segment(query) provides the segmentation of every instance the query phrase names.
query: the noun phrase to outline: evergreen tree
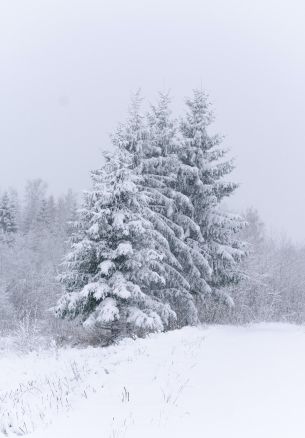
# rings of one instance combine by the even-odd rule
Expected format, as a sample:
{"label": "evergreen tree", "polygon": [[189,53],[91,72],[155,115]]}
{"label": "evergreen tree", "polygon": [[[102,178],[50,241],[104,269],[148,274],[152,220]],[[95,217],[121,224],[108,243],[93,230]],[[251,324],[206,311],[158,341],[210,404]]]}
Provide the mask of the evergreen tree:
{"label": "evergreen tree", "polygon": [[[200,228],[193,220],[193,207],[190,201],[180,190],[177,177],[181,163],[178,158],[178,145],[176,137],[176,122],[172,120],[169,106],[170,100],[168,94],[161,94],[157,106],[152,106],[147,118],[147,125],[140,113],[140,106],[141,100],[137,94],[134,99],[128,119],[125,125],[121,125],[120,130],[114,138],[115,144],[120,148],[124,148],[132,154],[134,169],[141,177],[140,188],[147,198],[149,203],[148,213],[155,229],[167,240],[172,254],[179,263],[178,272],[185,279],[178,289],[166,288],[162,291],[162,298],[169,301],[177,313],[179,325],[194,324],[198,322],[197,310],[194,303],[193,294],[209,293],[209,287],[204,277],[210,276],[210,267],[196,244],[201,238]],[[173,275],[178,274],[174,270]]]}
{"label": "evergreen tree", "polygon": [[9,199],[10,205],[10,209],[12,213],[12,217],[14,218],[15,226],[15,234],[16,232],[17,234],[20,229],[21,221],[21,208],[17,191],[15,189],[11,188],[10,188],[8,192]]}
{"label": "evergreen tree", "polygon": [[[252,248],[252,247],[261,245],[264,241],[266,237],[265,234],[265,225],[261,219],[257,210],[253,208],[248,208],[243,216],[245,220],[246,225],[239,234],[240,238],[248,244],[250,245],[250,252],[255,251],[257,250]],[[246,259],[249,260],[249,257]]]}
{"label": "evergreen tree", "polygon": [[175,319],[175,314],[167,303],[160,300],[157,292],[165,286],[168,262],[165,258],[168,244],[161,236],[157,236],[151,222],[145,218],[146,200],[137,187],[138,177],[130,170],[131,156],[126,150],[119,150],[114,155],[107,157],[106,165],[101,169],[92,173],[93,190],[86,194],[77,233],[73,239],[72,251],[67,257],[65,263],[65,272],[60,276],[67,292],[60,301],[56,310],[58,317],[81,318],[85,327],[109,328],[111,335],[125,332],[142,334],[151,331],[161,331],[170,326]]}
{"label": "evergreen tree", "polygon": [[48,197],[47,202],[47,223],[49,228],[52,233],[54,233],[56,232],[55,228],[56,220],[56,204],[53,196],[52,195]]}
{"label": "evergreen tree", "polygon": [[226,176],[231,173],[234,167],[232,161],[224,160],[227,151],[221,147],[222,138],[217,135],[209,135],[208,129],[214,118],[206,95],[202,91],[194,90],[193,97],[186,100],[187,110],[186,115],[181,122],[180,129],[182,137],[179,157],[185,166],[179,174],[178,179],[183,189],[185,195],[189,196],[194,207],[194,220],[199,225],[203,237],[202,248],[212,268],[212,275],[209,283],[216,299],[231,304],[231,299],[226,293],[222,293],[222,289],[233,283],[238,282],[240,275],[238,265],[245,253],[242,242],[237,238],[238,231],[243,227],[244,223],[239,216],[230,214],[221,209],[221,202],[235,191],[237,184],[226,180]]}
{"label": "evergreen tree", "polygon": [[35,179],[27,182],[25,193],[25,204],[23,214],[23,222],[22,229],[24,233],[35,232],[37,228],[37,224],[40,219],[42,215],[46,216],[46,210],[45,199],[47,187],[46,183],[40,179]]}
{"label": "evergreen tree", "polygon": [[237,186],[222,179],[232,171],[232,163],[219,161],[226,153],[219,148],[220,138],[208,136],[207,128],[212,118],[204,93],[194,92],[194,99],[188,101],[188,112],[178,132],[176,121],[171,118],[169,95],[161,94],[158,104],[152,107],[146,118],[141,115],[141,98],[138,92],[131,107],[127,121],[120,126],[113,138],[116,151],[101,170],[93,172],[94,189],[86,197],[71,252],[67,257],[64,272],[61,278],[67,292],[61,300],[57,308],[57,314],[62,317],[80,318],[85,326],[98,326],[122,333],[125,329],[129,332],[143,332],[167,329],[171,326],[175,316],[178,326],[198,323],[198,309],[209,308],[211,294],[229,303],[230,298],[219,290],[238,279],[237,264],[243,254],[240,243],[233,235],[242,227],[242,220],[221,211],[219,206],[223,198],[230,195]]}
{"label": "evergreen tree", "polygon": [[74,227],[77,223],[78,215],[78,204],[76,196],[70,189],[66,195],[59,198],[56,203],[55,208],[55,212],[54,227],[57,234],[63,236],[64,239],[66,235],[67,236],[71,237]]}
{"label": "evergreen tree", "polygon": [[47,200],[42,198],[40,207],[37,213],[36,222],[36,228],[40,230],[44,230],[50,225],[49,221],[48,212],[48,207]]}
{"label": "evergreen tree", "polygon": [[[168,239],[173,253],[179,261],[182,267],[182,274],[187,281],[189,286],[188,290],[175,293],[174,298],[179,311],[181,325],[186,324],[193,324],[198,322],[198,313],[194,303],[194,298],[198,295],[203,297],[211,292],[207,281],[211,275],[211,268],[199,244],[203,241],[203,236],[194,216],[194,206],[188,192],[185,188],[180,176],[186,172],[185,165],[181,160],[179,155],[181,146],[178,140],[177,123],[171,116],[169,95],[160,93],[158,105],[152,107],[148,115],[149,143],[151,147],[151,154],[146,153],[143,162],[143,173],[146,179],[146,190],[151,191],[153,186],[154,194],[152,208],[159,213],[158,220]],[[159,210],[160,199],[163,199],[163,209]]]}
{"label": "evergreen tree", "polygon": [[2,280],[0,283],[0,330],[5,329],[11,328],[13,325],[14,317],[14,313],[12,304],[10,302],[5,283]]}
{"label": "evergreen tree", "polygon": [[1,240],[8,241],[12,239],[13,235],[17,232],[16,211],[7,193],[4,193],[1,199],[0,204],[0,228]]}

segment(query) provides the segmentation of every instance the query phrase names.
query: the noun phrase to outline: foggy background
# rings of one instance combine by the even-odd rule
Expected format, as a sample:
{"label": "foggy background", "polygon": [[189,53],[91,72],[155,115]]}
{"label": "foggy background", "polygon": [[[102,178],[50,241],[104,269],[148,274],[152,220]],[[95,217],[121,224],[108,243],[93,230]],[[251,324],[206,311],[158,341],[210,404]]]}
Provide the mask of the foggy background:
{"label": "foggy background", "polygon": [[305,211],[303,189],[305,182],[304,122],[305,88],[304,22],[305,6],[302,1],[274,1],[270,0],[242,1],[221,0],[155,1],[133,0],[126,1],[76,0],[2,0],[0,6],[0,190],[12,186],[22,189],[27,179],[41,177],[49,183],[50,191],[59,194],[70,188],[79,191],[89,186],[88,171],[101,165],[101,151],[109,146],[108,135],[125,115],[131,93],[140,87],[147,98],[153,102],[158,90],[171,90],[174,108],[181,110],[184,99],[194,87],[203,87],[210,95],[217,117],[215,127],[227,137],[225,143],[236,158],[237,168],[232,177],[242,184],[230,204],[235,210],[255,206],[271,229],[305,242]]}

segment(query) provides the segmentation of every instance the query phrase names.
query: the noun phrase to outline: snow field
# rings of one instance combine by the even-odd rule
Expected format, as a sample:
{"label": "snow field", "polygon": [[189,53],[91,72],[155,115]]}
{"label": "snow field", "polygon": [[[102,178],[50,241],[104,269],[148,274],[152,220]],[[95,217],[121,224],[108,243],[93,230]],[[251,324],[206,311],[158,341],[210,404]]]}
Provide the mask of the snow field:
{"label": "snow field", "polygon": [[[158,410],[157,423],[164,421],[165,414],[171,406],[175,406],[186,384],[183,380],[188,361],[186,360],[178,366],[175,362],[176,345],[171,346],[168,341],[164,343],[160,342],[161,335],[152,335],[150,339],[124,340],[120,345],[106,348],[68,349],[52,350],[20,356],[13,354],[4,355],[0,360],[1,371],[0,384],[0,431],[5,435],[25,435],[50,424],[61,417],[65,422],[66,415],[78,406],[82,404],[82,400],[93,401],[95,393],[106,402],[98,416],[105,429],[109,428],[109,434],[131,422],[135,422],[135,401],[142,403],[141,416],[145,413],[150,421],[150,406],[154,407],[153,413]],[[194,336],[191,345],[182,336],[181,345],[192,359],[196,346]],[[203,331],[197,331],[197,342],[203,339]],[[150,366],[146,366],[149,357]],[[148,389],[143,392],[144,386]]]}
{"label": "snow field", "polygon": [[85,436],[102,438],[173,437],[244,438],[305,437],[305,327],[276,324],[261,324],[245,327],[230,327],[226,326],[187,328],[163,334],[153,335],[146,339],[126,340],[110,348],[62,349],[30,354],[21,357],[6,353],[0,360],[0,395],[1,433],[11,436],[30,434],[32,438],[76,438]]}

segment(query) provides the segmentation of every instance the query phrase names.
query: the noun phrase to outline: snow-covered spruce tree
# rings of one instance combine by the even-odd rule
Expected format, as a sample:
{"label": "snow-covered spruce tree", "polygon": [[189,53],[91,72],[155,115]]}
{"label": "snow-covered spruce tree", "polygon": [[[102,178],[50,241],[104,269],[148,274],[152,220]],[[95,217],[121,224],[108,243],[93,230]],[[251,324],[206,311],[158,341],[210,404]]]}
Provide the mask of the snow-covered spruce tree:
{"label": "snow-covered spruce tree", "polygon": [[130,333],[143,334],[148,332],[161,331],[170,327],[176,316],[167,303],[160,300],[158,291],[166,286],[169,266],[176,262],[167,249],[168,245],[165,239],[155,231],[146,214],[147,202],[143,193],[138,190],[139,178],[131,168],[132,155],[122,148],[111,155],[106,156],[106,163],[102,169],[92,172],[93,190],[86,193],[76,233],[73,238],[72,252],[65,259],[65,270],[61,276],[61,280],[67,292],[60,300],[56,309],[57,316],[74,319],[79,318],[85,327],[108,330],[111,337]]}
{"label": "snow-covered spruce tree", "polygon": [[[58,306],[57,314],[63,317],[80,318],[86,326],[100,326],[118,332],[143,332],[165,329],[170,326],[175,312],[178,326],[198,323],[198,308],[205,319],[210,312],[210,307],[215,308],[211,295],[224,302],[229,302],[229,297],[219,291],[237,279],[237,264],[243,253],[234,234],[241,226],[242,222],[236,217],[223,213],[219,207],[223,197],[231,194],[237,186],[221,179],[233,169],[231,163],[219,161],[226,153],[219,147],[220,141],[218,137],[210,137],[206,130],[212,118],[203,93],[195,92],[194,101],[188,101],[189,110],[179,132],[169,109],[169,96],[161,94],[158,104],[152,107],[146,118],[140,113],[141,99],[138,93],[132,104],[127,121],[119,127],[112,140],[117,151],[102,170],[93,173],[94,189],[87,195],[71,254],[67,257],[62,281],[68,291]],[[116,228],[117,215],[123,213],[124,218],[122,231]],[[117,252],[121,245],[131,250],[119,256]],[[129,227],[135,223],[141,223],[140,231]]]}
{"label": "snow-covered spruce tree", "polygon": [[[194,90],[192,98],[186,100],[187,112],[181,123],[180,128],[182,137],[179,158],[185,165],[177,176],[182,192],[191,199],[195,210],[194,215],[195,222],[199,225],[203,239],[201,246],[212,268],[212,275],[209,281],[216,303],[225,303],[229,305],[233,302],[225,291],[226,287],[240,280],[239,263],[244,255],[244,246],[237,236],[238,231],[243,227],[244,223],[239,216],[227,213],[221,207],[221,202],[235,191],[237,184],[224,179],[234,168],[232,161],[224,160],[227,151],[221,147],[222,139],[219,135],[209,135],[208,130],[209,126],[213,120],[213,116],[207,96],[201,90]],[[203,318],[210,318],[207,302],[202,302],[201,310]]]}
{"label": "snow-covered spruce tree", "polygon": [[200,247],[202,239],[200,228],[194,221],[194,208],[190,199],[184,195],[179,186],[177,176],[183,163],[179,159],[179,144],[177,140],[177,129],[176,122],[172,119],[169,107],[170,101],[168,94],[161,94],[157,106],[152,106],[146,120],[140,115],[140,107],[141,101],[139,94],[135,96],[127,122],[121,128],[114,138],[116,144],[132,154],[134,168],[141,177],[141,190],[148,200],[149,206],[147,213],[154,227],[167,241],[171,252],[179,264],[178,269],[183,278],[178,287],[166,287],[159,291],[161,300],[169,301],[176,312],[179,326],[198,323],[198,316],[196,307],[194,303],[194,294],[202,294],[209,293],[210,289],[206,280],[211,274],[211,269]]}

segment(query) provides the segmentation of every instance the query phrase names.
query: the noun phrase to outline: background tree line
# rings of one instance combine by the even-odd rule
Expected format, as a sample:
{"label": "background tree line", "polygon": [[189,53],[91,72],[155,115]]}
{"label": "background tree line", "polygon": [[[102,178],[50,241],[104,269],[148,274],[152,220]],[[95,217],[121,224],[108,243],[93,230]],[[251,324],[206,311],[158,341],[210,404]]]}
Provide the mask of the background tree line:
{"label": "background tree line", "polygon": [[24,192],[21,196],[14,190],[3,191],[0,197],[0,320],[2,329],[14,329],[20,321],[33,320],[39,321],[40,325],[46,328],[52,317],[49,309],[56,301],[61,292],[61,287],[57,280],[60,269],[60,264],[67,247],[72,225],[77,216],[77,200],[75,194],[71,191],[57,198],[47,193],[47,184],[40,179],[28,181]]}

